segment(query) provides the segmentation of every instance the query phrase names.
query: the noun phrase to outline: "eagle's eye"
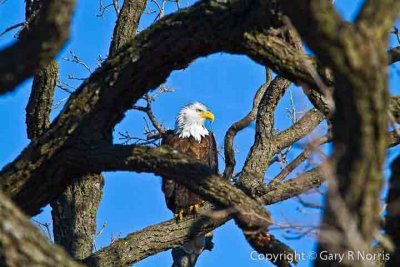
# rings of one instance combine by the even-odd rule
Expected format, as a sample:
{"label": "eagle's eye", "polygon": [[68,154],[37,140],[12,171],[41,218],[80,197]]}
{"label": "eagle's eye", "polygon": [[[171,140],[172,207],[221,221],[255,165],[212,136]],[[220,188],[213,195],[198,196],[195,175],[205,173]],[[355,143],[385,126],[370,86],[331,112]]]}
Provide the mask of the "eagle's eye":
{"label": "eagle's eye", "polygon": [[202,112],[204,111],[200,109],[196,109],[197,112]]}

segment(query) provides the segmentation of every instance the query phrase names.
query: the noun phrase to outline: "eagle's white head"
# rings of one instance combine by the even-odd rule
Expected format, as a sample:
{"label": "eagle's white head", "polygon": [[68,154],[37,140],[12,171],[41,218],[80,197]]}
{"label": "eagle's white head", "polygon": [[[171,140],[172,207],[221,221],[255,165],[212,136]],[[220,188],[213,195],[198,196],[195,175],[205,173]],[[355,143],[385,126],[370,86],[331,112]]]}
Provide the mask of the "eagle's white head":
{"label": "eagle's white head", "polygon": [[201,138],[209,134],[208,130],[204,127],[204,123],[206,119],[213,121],[215,116],[209,111],[205,105],[199,102],[194,102],[196,103],[189,104],[183,107],[178,114],[176,121],[176,127],[175,131],[179,136],[181,138],[189,138],[191,135],[196,141],[200,142]]}

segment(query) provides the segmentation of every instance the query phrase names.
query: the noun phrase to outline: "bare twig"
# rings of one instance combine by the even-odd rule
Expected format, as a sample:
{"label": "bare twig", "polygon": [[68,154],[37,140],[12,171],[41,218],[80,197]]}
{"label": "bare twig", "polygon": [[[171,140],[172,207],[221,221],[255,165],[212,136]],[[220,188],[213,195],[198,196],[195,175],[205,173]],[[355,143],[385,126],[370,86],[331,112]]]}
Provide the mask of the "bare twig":
{"label": "bare twig", "polygon": [[113,3],[112,3],[117,16],[119,15],[119,9],[120,11],[119,4],[118,0],[113,0]]}
{"label": "bare twig", "polygon": [[[173,92],[173,89],[167,86],[163,85],[161,85],[158,91],[153,95],[146,94],[142,97],[146,102],[146,107],[140,106],[135,105],[131,108],[146,113],[152,124],[159,134],[159,135],[163,135],[165,132],[165,130],[162,124],[158,122],[152,110],[152,104],[156,99],[158,97],[162,94],[164,93]],[[153,136],[154,132],[149,129],[151,128],[147,126],[145,131],[147,136]],[[147,122],[146,119],[145,122]]]}
{"label": "bare twig", "polygon": [[59,79],[58,78],[56,85],[57,87],[66,92],[70,94],[74,93],[73,92],[73,90],[77,89],[76,88],[64,82]]}
{"label": "bare twig", "polygon": [[125,133],[118,132],[119,136],[120,134],[119,140],[122,140],[124,145],[130,144],[132,141],[134,145],[157,145],[156,143],[160,137],[160,135],[157,136],[155,135],[154,134],[152,138],[147,137],[146,139],[132,136],[126,131]]}
{"label": "bare twig", "polygon": [[68,79],[75,80],[83,81],[87,79],[88,78],[77,77],[73,76],[75,75],[71,73],[72,74],[69,74],[67,75]]}
{"label": "bare twig", "polygon": [[158,0],[151,0],[152,3],[154,3],[158,10],[158,13],[154,20],[155,21],[159,20],[160,19],[164,16],[165,12],[165,6],[166,0],[161,0],[161,3],[158,2]]}
{"label": "bare twig", "polygon": [[119,15],[120,7],[119,9],[119,4],[118,0],[112,0],[112,3],[104,5],[103,0],[100,0],[99,3],[99,14],[95,15],[98,17],[103,17],[105,12],[112,6],[117,16]]}
{"label": "bare twig", "polygon": [[296,197],[300,204],[304,207],[308,208],[319,209],[321,210],[325,207],[322,205],[318,204],[305,201],[301,196],[298,196]]}
{"label": "bare twig", "polygon": [[63,98],[52,105],[52,110],[54,110],[60,107],[62,103],[66,102],[68,99],[68,97],[64,98]]}
{"label": "bare twig", "polygon": [[100,229],[95,235],[93,239],[93,247],[95,253],[97,251],[96,240],[96,239],[102,235],[106,227],[107,223],[106,220],[102,225],[102,227]]}
{"label": "bare twig", "polygon": [[47,237],[50,242],[52,242],[52,237],[50,229],[50,223],[43,223],[38,221],[34,219],[31,220],[34,221],[40,228],[44,229]]}
{"label": "bare twig", "polygon": [[304,237],[309,235],[313,237],[317,236],[318,230],[319,230],[319,226],[311,225],[300,225],[287,222],[288,223],[280,224],[276,224],[268,229],[271,231],[284,231],[283,237],[288,240],[298,240]]}
{"label": "bare twig", "polygon": [[122,232],[118,232],[118,233],[115,237],[113,233],[111,233],[111,244],[115,242],[116,241],[121,238],[122,234]]}
{"label": "bare twig", "polygon": [[282,181],[296,168],[302,163],[309,158],[312,153],[317,150],[319,146],[331,140],[331,136],[325,136],[323,137],[318,139],[310,142],[305,148],[303,152],[299,155],[288,165],[273,179],[272,178],[271,183],[281,182]]}
{"label": "bare twig", "polygon": [[20,27],[24,26],[25,24],[25,22],[20,22],[22,23],[18,23],[7,28],[1,33],[0,32],[0,37],[1,37],[8,32]]}
{"label": "bare twig", "polygon": [[66,61],[75,63],[79,64],[85,68],[89,73],[92,73],[92,71],[90,67],[81,59],[71,50],[72,51],[69,51],[71,58],[65,57],[61,58]]}
{"label": "bare twig", "polygon": [[395,26],[394,25],[393,30],[391,33],[395,35],[399,44],[400,44],[400,34],[399,29]]}

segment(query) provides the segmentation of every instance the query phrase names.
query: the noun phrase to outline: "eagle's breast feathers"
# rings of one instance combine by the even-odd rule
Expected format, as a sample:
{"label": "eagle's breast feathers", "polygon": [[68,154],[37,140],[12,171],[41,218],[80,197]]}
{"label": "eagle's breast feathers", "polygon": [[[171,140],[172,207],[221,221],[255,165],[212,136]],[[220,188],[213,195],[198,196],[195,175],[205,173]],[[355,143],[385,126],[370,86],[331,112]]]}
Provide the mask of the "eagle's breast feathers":
{"label": "eagle's breast feathers", "polygon": [[[207,135],[204,135],[199,141],[192,136],[184,138],[180,137],[175,131],[170,130],[165,133],[162,142],[163,145],[168,145],[180,152],[185,154],[193,158],[201,161],[209,166],[214,170],[217,175],[218,172],[218,160],[216,142],[213,133],[207,131]],[[178,183],[177,183],[170,177],[163,177],[162,184],[162,189],[165,195],[165,198],[168,208],[175,213],[181,210],[185,210],[190,206],[200,203],[203,200],[197,195]]]}

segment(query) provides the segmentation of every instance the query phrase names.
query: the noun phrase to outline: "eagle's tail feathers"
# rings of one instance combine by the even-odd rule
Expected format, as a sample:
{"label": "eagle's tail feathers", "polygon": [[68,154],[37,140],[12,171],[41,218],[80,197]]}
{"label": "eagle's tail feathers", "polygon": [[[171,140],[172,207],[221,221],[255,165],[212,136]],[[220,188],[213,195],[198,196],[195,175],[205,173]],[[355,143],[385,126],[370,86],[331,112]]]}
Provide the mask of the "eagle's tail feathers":
{"label": "eagle's tail feathers", "polygon": [[212,250],[213,246],[212,237],[212,232],[204,236],[200,236],[186,243],[182,246],[178,248],[174,248],[172,251],[173,263],[172,267],[194,267],[200,254],[205,250]]}

